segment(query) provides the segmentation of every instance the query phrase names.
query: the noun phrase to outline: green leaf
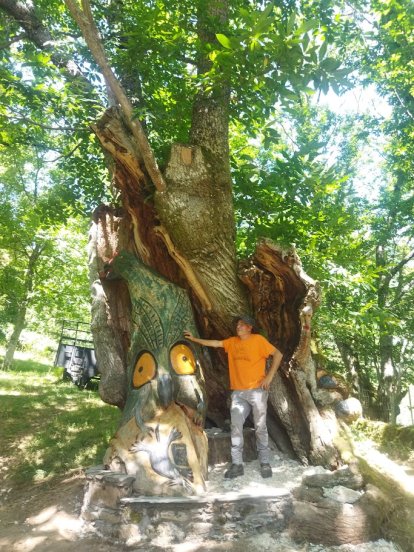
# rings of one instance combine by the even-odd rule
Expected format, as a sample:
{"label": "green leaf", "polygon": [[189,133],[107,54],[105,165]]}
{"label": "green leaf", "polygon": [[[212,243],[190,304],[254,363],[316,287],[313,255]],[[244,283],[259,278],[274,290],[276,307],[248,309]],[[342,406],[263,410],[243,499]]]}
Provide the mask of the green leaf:
{"label": "green leaf", "polygon": [[296,21],[296,13],[294,10],[289,17],[288,21],[287,22],[287,27],[286,27],[288,36],[289,35],[292,34]]}
{"label": "green leaf", "polygon": [[228,49],[233,49],[232,43],[230,39],[226,36],[223,34],[216,34],[216,37],[220,44],[224,47]]}
{"label": "green leaf", "polygon": [[325,40],[321,46],[318,53],[318,57],[320,62],[324,59],[327,51],[328,44],[326,40]]}
{"label": "green leaf", "polygon": [[331,57],[328,57],[323,60],[320,65],[324,69],[329,72],[333,72],[334,71],[340,67],[342,62],[341,61]]}
{"label": "green leaf", "polygon": [[311,19],[309,20],[304,22],[300,25],[295,34],[300,35],[301,35],[313,29],[318,28],[320,24],[320,20],[318,19]]}

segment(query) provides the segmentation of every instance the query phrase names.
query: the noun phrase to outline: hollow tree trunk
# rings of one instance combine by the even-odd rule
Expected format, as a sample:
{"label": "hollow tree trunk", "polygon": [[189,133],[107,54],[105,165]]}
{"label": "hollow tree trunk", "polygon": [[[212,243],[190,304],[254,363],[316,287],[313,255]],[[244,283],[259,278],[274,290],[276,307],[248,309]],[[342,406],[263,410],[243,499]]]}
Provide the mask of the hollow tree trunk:
{"label": "hollow tree trunk", "polygon": [[[224,153],[219,149],[218,162],[214,163],[214,152],[206,147],[174,145],[164,175],[167,186],[165,191],[156,193],[154,204],[147,200],[149,180],[136,153],[137,147],[119,112],[112,108],[94,128],[102,144],[114,159],[114,181],[120,191],[124,207],[122,227],[126,229],[122,240],[116,237],[115,215],[106,209],[96,213],[93,234],[102,236],[97,241],[97,254],[92,278],[95,291],[95,312],[103,313],[102,319],[97,314],[92,325],[101,343],[105,341],[104,354],[97,353],[102,373],[101,396],[108,402],[122,406],[125,400],[122,387],[126,371],[126,346],[129,340],[127,316],[129,305],[128,294],[120,291],[119,285],[101,280],[97,276],[120,248],[131,251],[168,280],[188,289],[199,330],[202,337],[220,339],[233,334],[232,321],[234,316],[251,308],[271,340],[285,354],[284,366],[272,387],[270,412],[274,436],[287,436],[297,456],[304,462],[336,465],[337,457],[333,442],[335,422],[330,410],[320,412],[314,403],[318,393],[310,350],[310,323],[308,319],[319,302],[317,284],[306,277],[294,252],[284,252],[263,242],[250,262],[241,266],[241,282],[238,275],[234,243],[234,227],[230,184],[223,181],[223,175],[216,172]],[[228,416],[228,385],[226,359],[223,354],[214,352],[206,370],[208,407],[207,416],[220,426]],[[123,344],[114,358],[106,351],[112,341],[113,350]],[[106,316],[108,327],[97,331]],[[221,118],[213,109],[209,117]]]}
{"label": "hollow tree trunk", "polygon": [[[255,255],[248,261],[242,264],[240,276],[249,289],[254,309],[260,326],[266,329],[270,340],[284,353],[283,363],[269,389],[269,401],[273,415],[288,435],[294,451],[302,462],[332,466],[338,463],[338,455],[333,442],[337,430],[336,419],[332,410],[328,408],[318,409],[314,401],[324,403],[324,391],[317,388],[316,379],[316,369],[311,356],[311,319],[320,302],[320,291],[318,283],[308,277],[303,270],[299,259],[293,248],[287,251],[266,240],[263,240],[257,244]],[[273,438],[278,442],[278,435],[272,434],[272,425],[268,427]]]}
{"label": "hollow tree trunk", "polygon": [[[286,253],[266,243],[258,247],[250,268],[242,267],[240,282],[235,249],[235,233],[228,145],[229,84],[221,79],[213,82],[210,90],[202,91],[195,98],[189,145],[172,145],[168,163],[162,175],[139,122],[132,118],[132,105],[109,66],[92,17],[89,2],[82,2],[82,12],[74,0],[65,0],[81,29],[89,47],[121,107],[109,109],[93,128],[103,147],[113,160],[113,183],[120,191],[122,210],[100,209],[95,213],[90,244],[91,278],[94,297],[92,326],[97,344],[97,355],[102,376],[100,391],[105,401],[129,409],[124,384],[128,367],[130,392],[132,373],[146,374],[146,363],[133,358],[134,346],[146,333],[142,322],[147,312],[151,327],[158,328],[154,341],[163,340],[165,336],[152,305],[144,298],[137,279],[127,271],[135,266],[132,261],[119,272],[124,280],[111,279],[111,271],[122,265],[130,252],[168,282],[186,289],[190,298],[197,327],[203,337],[221,339],[233,333],[232,318],[251,309],[271,339],[284,353],[284,365],[271,390],[271,412],[275,421],[275,434],[288,436],[295,452],[302,461],[333,466],[337,461],[336,451],[332,444],[335,422],[331,412],[322,412],[315,405],[318,395],[310,349],[310,319],[320,300],[317,285],[305,275],[294,252]],[[220,426],[228,415],[227,398],[227,366],[223,353],[214,353],[211,361],[204,365],[208,405],[207,415]],[[199,24],[199,39],[206,44],[215,37],[214,21],[222,31],[227,16],[226,0],[200,3]],[[198,59],[198,69],[201,74],[209,68],[208,56]],[[195,390],[193,403],[200,412],[205,399]],[[136,420],[141,432],[151,431],[142,422],[141,415]],[[173,308],[170,321],[177,316]],[[136,313],[144,305],[145,313]]]}

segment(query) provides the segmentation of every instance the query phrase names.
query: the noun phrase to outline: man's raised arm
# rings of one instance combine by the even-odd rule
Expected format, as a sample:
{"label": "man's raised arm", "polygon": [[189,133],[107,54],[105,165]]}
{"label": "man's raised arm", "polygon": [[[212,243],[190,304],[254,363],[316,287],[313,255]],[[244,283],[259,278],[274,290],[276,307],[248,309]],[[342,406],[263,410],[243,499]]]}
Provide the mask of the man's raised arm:
{"label": "man's raised arm", "polygon": [[198,338],[193,336],[189,331],[185,330],[183,334],[186,339],[188,340],[204,346],[212,347],[216,348],[223,347],[222,341],[216,340],[210,340]]}

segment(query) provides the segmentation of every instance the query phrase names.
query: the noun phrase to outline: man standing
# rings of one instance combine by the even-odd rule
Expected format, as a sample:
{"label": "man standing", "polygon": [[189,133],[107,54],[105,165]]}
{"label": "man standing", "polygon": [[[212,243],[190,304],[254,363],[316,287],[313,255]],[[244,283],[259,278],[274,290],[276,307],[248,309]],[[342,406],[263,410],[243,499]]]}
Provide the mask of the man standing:
{"label": "man standing", "polygon": [[[231,448],[232,463],[229,469],[225,472],[225,478],[231,479],[244,474],[243,459],[243,425],[251,410],[253,414],[258,455],[261,466],[261,476],[267,478],[272,476],[272,471],[269,461],[268,432],[266,422],[268,391],[271,382],[280,364],[282,357],[282,353],[260,334],[254,333],[255,322],[250,316],[240,316],[237,320],[236,331],[237,335],[221,341],[196,338],[188,331],[184,331],[185,338],[201,345],[218,348],[222,346],[228,355],[230,384],[232,390],[231,403]],[[266,375],[266,360],[269,356],[273,357],[270,369]]]}

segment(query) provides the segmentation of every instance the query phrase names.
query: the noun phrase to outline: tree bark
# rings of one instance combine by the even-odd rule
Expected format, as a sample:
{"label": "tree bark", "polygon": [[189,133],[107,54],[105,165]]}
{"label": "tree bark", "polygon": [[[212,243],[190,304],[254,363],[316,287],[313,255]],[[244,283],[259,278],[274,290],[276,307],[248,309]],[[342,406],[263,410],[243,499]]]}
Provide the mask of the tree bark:
{"label": "tree bark", "polygon": [[282,366],[268,391],[270,404],[288,435],[295,453],[303,463],[320,464],[331,467],[338,466],[339,458],[333,442],[337,431],[337,422],[332,410],[326,409],[319,411],[315,403],[320,399],[323,392],[316,387],[316,370],[311,354],[311,318],[320,302],[320,291],[318,283],[307,276],[294,249],[284,250],[263,239],[258,245],[252,259],[242,265],[241,276],[250,291],[256,315],[260,325],[267,330],[269,338],[284,354]]}
{"label": "tree bark", "polygon": [[[396,407],[395,400],[397,380],[397,374],[393,359],[393,337],[390,333],[387,323],[380,319],[379,326],[379,345],[380,371],[378,381],[378,395],[379,411],[381,418],[385,421],[395,423],[396,419]],[[376,251],[376,264],[379,269],[377,298],[378,306],[381,312],[385,313],[389,297],[389,288],[392,276],[390,272],[385,268],[387,265],[387,254],[384,246],[378,245]]]}
{"label": "tree bark", "polygon": [[[273,435],[287,434],[296,455],[304,462],[334,466],[339,462],[333,442],[337,422],[331,412],[320,412],[315,404],[319,391],[316,386],[315,371],[310,351],[310,317],[319,303],[318,285],[306,276],[294,251],[284,251],[267,242],[260,243],[253,259],[241,264],[239,274],[244,286],[238,279],[234,245],[231,195],[215,187],[214,165],[206,161],[205,147],[174,145],[165,171],[166,191],[156,193],[154,204],[146,201],[147,181],[136,154],[137,146],[117,111],[112,108],[94,128],[103,146],[114,157],[114,180],[120,192],[130,224],[132,238],[127,246],[161,274],[189,291],[200,333],[203,337],[220,339],[233,333],[232,318],[240,313],[249,310],[249,303],[260,324],[267,332],[269,338],[285,355],[285,367],[275,381],[270,394],[272,426],[276,428]],[[206,367],[208,405],[207,417],[219,426],[228,417],[227,372],[226,360],[222,353],[214,351],[211,362]],[[107,305],[111,304],[111,290],[107,287]],[[103,397],[110,402],[115,401],[101,391]]]}

